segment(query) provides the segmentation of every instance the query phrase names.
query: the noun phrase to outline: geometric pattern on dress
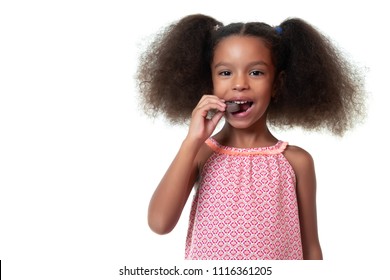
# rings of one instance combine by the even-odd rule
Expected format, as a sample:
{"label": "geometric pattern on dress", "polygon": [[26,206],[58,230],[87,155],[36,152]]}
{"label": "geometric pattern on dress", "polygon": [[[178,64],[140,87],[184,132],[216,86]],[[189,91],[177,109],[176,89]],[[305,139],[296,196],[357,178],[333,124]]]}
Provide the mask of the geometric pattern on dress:
{"label": "geometric pattern on dress", "polygon": [[255,148],[239,148],[223,146],[210,137],[206,142],[214,151],[205,164],[199,178],[191,207],[185,250],[185,259],[216,260],[274,260],[303,259],[296,189],[296,178],[293,169],[283,154],[288,142],[278,141],[274,146]]}

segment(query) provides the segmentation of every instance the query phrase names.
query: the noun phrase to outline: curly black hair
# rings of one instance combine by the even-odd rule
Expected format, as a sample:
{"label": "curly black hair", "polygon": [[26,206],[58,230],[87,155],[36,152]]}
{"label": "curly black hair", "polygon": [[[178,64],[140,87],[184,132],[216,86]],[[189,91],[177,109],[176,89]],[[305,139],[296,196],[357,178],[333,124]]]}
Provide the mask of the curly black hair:
{"label": "curly black hair", "polygon": [[290,127],[299,126],[308,130],[327,129],[336,135],[342,135],[358,121],[363,119],[365,111],[364,100],[365,100],[363,76],[358,68],[353,65],[331,41],[314,27],[303,20],[298,18],[287,19],[275,28],[263,22],[233,23],[225,26],[220,22],[208,15],[196,14],[187,16],[165,28],[158,34],[140,57],[136,78],[144,111],[151,116],[164,115],[171,123],[184,123],[190,118],[192,112],[202,95],[212,93],[213,87],[210,66],[215,48],[222,39],[234,35],[260,37],[272,51],[272,57],[276,70],[275,91],[269,105],[267,119],[270,125],[277,127]]}

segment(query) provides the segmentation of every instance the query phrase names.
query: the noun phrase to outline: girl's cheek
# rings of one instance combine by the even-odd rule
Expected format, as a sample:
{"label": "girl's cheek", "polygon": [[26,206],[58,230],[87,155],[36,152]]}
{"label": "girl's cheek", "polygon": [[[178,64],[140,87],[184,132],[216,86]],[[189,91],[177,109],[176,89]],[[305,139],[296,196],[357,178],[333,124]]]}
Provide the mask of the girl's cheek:
{"label": "girl's cheek", "polygon": [[224,95],[219,92],[214,90],[213,95],[214,95],[221,99],[224,99]]}

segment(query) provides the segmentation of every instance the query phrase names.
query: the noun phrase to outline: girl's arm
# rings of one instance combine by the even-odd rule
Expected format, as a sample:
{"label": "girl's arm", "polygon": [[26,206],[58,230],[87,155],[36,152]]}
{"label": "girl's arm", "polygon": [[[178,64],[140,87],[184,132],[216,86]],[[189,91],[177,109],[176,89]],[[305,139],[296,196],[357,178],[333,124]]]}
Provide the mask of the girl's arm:
{"label": "girl's arm", "polygon": [[170,232],[175,226],[179,218],[194,184],[197,176],[197,166],[195,162],[195,158],[197,152],[190,140],[184,140],[176,156],[159,184],[152,197],[149,205],[148,218],[148,222],[151,229],[158,234],[165,234]]}
{"label": "girl's arm", "polygon": [[[158,234],[164,234],[168,233],[174,228],[177,223],[197,177],[199,164],[202,160],[199,151],[204,144],[205,140],[211,135],[225,111],[226,105],[223,101],[212,95],[204,95],[197,106],[193,111],[188,134],[186,138],[183,142],[176,156],[160,182],[151,199],[148,212],[148,222],[151,229]],[[212,109],[219,111],[210,119],[206,118],[207,112]]]}
{"label": "girl's arm", "polygon": [[302,242],[304,259],[311,260],[321,260],[323,257],[318,235],[316,207],[316,180],[314,162],[310,154],[302,149],[297,147],[289,146],[285,154],[295,172],[297,180],[297,193]]}

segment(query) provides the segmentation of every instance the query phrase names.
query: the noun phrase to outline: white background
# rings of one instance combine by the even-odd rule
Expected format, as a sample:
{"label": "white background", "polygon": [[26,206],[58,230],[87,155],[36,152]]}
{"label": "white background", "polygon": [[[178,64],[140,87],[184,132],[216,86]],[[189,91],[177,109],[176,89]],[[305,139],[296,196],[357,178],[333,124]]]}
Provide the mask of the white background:
{"label": "white background", "polygon": [[186,127],[170,126],[163,120],[152,120],[145,117],[138,107],[134,78],[138,57],[147,38],[164,26],[188,14],[201,13],[210,15],[226,24],[237,21],[263,21],[275,26],[288,17],[300,17],[311,23],[333,39],[353,60],[367,70],[366,79],[369,109],[367,121],[342,138],[318,133],[304,133],[298,130],[274,131],[277,137],[304,148],[312,154],[316,163],[318,186],[318,213],[319,231],[325,262],[252,262],[248,264],[274,266],[273,279],[314,277],[318,279],[359,276],[386,278],[389,259],[389,197],[388,105],[389,99],[389,49],[387,12],[383,1],[209,1],[83,1],[0,1],[0,255],[3,279],[133,279],[137,277],[119,276],[119,268],[172,266],[212,268],[216,263],[183,262],[184,248],[189,206],[187,205],[177,226],[168,236],[158,236],[149,230],[146,220],[147,209],[150,196],[175,154],[186,132]]}

